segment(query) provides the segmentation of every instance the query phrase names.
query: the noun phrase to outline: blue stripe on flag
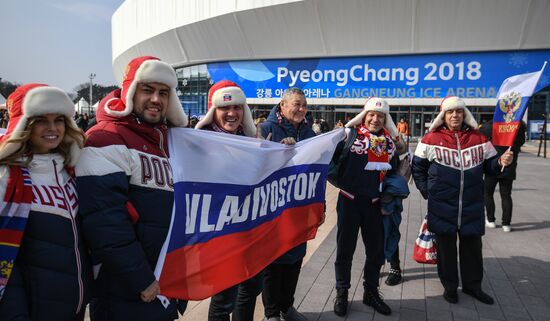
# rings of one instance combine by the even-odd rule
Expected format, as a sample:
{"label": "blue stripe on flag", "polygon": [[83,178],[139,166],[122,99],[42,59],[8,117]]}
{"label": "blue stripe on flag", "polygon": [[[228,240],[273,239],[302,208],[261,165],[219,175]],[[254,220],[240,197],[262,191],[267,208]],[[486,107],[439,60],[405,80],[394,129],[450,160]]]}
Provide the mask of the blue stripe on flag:
{"label": "blue stripe on flag", "polygon": [[[243,185],[214,183],[177,182],[174,187],[176,209],[168,252],[183,246],[205,242],[216,237],[250,230],[263,223],[275,219],[286,209],[304,206],[324,201],[328,165],[318,164],[310,164],[288,167],[275,172],[258,184],[249,186]],[[227,216],[220,213],[231,213],[232,208],[236,215],[232,219],[230,224],[224,223]],[[208,211],[205,216],[205,221],[201,220],[203,209]],[[245,201],[248,195],[248,207]],[[187,221],[191,222],[188,227]]]}
{"label": "blue stripe on flag", "polygon": [[0,229],[6,229],[15,230],[23,232],[24,231],[27,220],[27,218],[15,217],[10,217],[0,216]]}

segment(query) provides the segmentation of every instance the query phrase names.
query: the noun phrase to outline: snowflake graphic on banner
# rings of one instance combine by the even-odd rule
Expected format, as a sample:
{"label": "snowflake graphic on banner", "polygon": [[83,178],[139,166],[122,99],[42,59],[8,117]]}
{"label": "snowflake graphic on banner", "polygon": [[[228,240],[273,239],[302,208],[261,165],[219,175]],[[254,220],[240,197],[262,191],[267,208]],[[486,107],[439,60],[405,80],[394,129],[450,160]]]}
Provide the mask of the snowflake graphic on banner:
{"label": "snowflake graphic on banner", "polygon": [[188,82],[188,79],[183,79],[182,81],[182,85],[185,86],[187,86]]}
{"label": "snowflake graphic on banner", "polygon": [[527,64],[528,62],[528,56],[527,54],[519,53],[514,53],[516,54],[511,54],[508,61],[510,65],[515,66],[513,67],[519,68]]}

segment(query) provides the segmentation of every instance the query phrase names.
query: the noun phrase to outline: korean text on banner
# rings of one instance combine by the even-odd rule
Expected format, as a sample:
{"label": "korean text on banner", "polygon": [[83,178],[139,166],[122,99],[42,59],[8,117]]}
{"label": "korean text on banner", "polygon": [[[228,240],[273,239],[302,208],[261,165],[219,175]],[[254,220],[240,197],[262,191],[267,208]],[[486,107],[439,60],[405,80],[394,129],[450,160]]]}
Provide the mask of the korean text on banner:
{"label": "korean text on banner", "polygon": [[206,298],[255,275],[280,256],[294,247],[314,237],[323,212],[328,164],[337,144],[345,136],[343,128],[298,143],[292,146],[240,136],[188,129],[171,129],[169,135],[170,162],[173,172],[175,204],[169,234],[161,252],[155,273],[159,279],[162,295],[172,298],[199,300]]}

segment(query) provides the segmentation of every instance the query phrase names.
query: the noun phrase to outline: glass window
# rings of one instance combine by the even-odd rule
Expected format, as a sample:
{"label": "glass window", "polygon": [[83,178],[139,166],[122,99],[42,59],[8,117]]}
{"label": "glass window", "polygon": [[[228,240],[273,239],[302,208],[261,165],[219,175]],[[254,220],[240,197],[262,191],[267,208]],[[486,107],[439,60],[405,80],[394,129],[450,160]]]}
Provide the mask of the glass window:
{"label": "glass window", "polygon": [[179,98],[182,104],[184,111],[190,116],[197,115],[203,115],[206,113],[207,105],[207,94],[210,87],[211,80],[209,76],[207,66],[203,64],[201,65],[193,66],[176,69],[176,74],[178,78],[179,90]]}

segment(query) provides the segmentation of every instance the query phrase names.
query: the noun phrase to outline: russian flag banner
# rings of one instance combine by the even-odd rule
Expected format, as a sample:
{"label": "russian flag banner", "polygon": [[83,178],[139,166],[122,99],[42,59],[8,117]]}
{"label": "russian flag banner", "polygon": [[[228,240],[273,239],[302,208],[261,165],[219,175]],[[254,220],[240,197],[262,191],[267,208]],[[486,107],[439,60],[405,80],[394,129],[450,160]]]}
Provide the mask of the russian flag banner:
{"label": "russian flag banner", "polygon": [[294,247],[314,237],[323,212],[328,165],[336,146],[345,136],[343,128],[300,142],[292,146],[240,136],[181,128],[169,130],[170,162],[173,174],[175,202],[169,234],[163,247],[155,272],[160,284],[162,296],[190,300],[202,300],[254,276],[280,256]]}
{"label": "russian flag banner", "polygon": [[494,114],[492,131],[493,133],[492,143],[496,146],[512,146],[522,119],[526,110],[528,101],[533,94],[546,65],[546,61],[541,70],[536,72],[517,75],[505,79],[501,86],[497,95],[497,103]]}

